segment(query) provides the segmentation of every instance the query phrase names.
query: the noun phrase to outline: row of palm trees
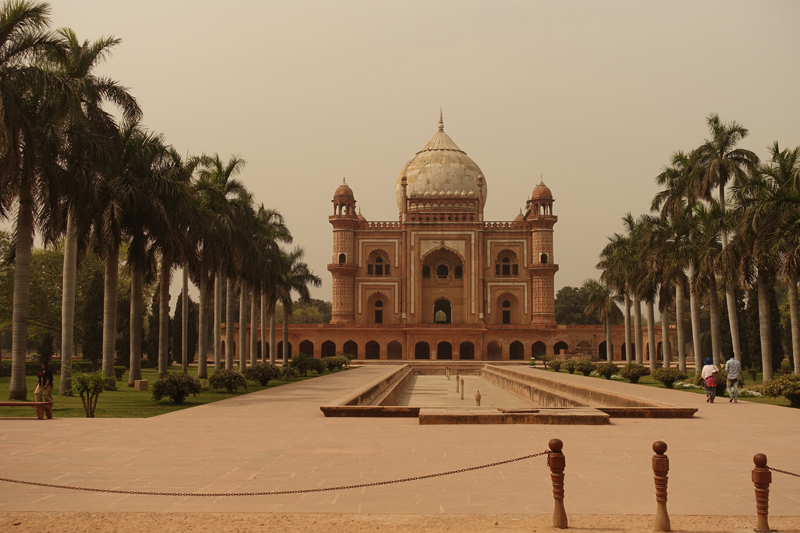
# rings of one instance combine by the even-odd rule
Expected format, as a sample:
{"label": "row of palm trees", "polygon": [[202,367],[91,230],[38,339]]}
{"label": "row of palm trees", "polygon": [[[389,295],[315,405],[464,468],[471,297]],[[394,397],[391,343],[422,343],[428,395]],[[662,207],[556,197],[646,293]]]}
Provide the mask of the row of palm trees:
{"label": "row of palm trees", "polygon": [[[742,361],[735,292],[745,287],[757,289],[762,372],[765,384],[773,378],[773,362],[771,352],[769,290],[773,283],[784,283],[788,287],[794,369],[800,369],[800,322],[798,318],[798,275],[800,271],[800,148],[782,150],[777,142],[769,147],[770,158],[762,162],[754,152],[736,146],[748,135],[748,129],[735,122],[723,122],[715,113],[706,118],[711,136],[691,152],[676,151],[655,181],[664,188],[652,199],[651,214],[635,219],[629,212],[623,219],[625,233],[612,235],[600,255],[601,283],[593,282],[594,295],[587,312],[605,310],[601,316],[607,324],[615,318],[614,299],[623,303],[626,352],[629,362],[633,357],[632,342],[635,346],[635,360],[641,364],[643,357],[641,302],[646,303],[650,368],[657,364],[653,309],[657,302],[661,316],[665,365],[669,365],[671,352],[669,343],[670,307],[674,304],[676,320],[676,336],[679,368],[686,370],[684,319],[688,294],[695,368],[701,367],[700,306],[703,299],[708,298],[713,363],[718,366],[722,362],[718,289],[725,291],[733,355]],[[632,307],[635,337],[632,341],[630,325]],[[610,333],[607,333],[608,358],[611,359]]]}
{"label": "row of palm trees", "polygon": [[[29,305],[30,259],[35,229],[46,246],[64,240],[61,354],[62,367],[61,394],[69,393],[73,343],[76,267],[81,255],[94,252],[105,261],[102,369],[112,384],[117,322],[117,297],[120,250],[126,250],[125,265],[131,276],[130,361],[129,386],[141,377],[143,285],[158,278],[160,302],[158,373],[167,374],[170,281],[173,271],[182,266],[184,302],[188,302],[188,279],[199,286],[200,295],[199,377],[206,377],[207,316],[212,287],[214,295],[214,368],[221,368],[221,322],[228,323],[226,367],[233,367],[234,300],[239,293],[240,324],[246,324],[248,303],[252,322],[250,363],[255,363],[257,305],[260,301],[261,336],[265,336],[265,322],[271,321],[270,359],[274,362],[274,309],[277,302],[283,303],[285,324],[291,314],[293,291],[308,300],[310,286],[322,283],[304,264],[302,248],[284,252],[280,246],[293,240],[279,212],[257,205],[237,176],[244,169],[245,160],[233,156],[226,163],[216,156],[183,157],[160,136],[141,126],[142,112],[134,97],[118,82],[94,73],[120,40],[111,38],[80,42],[71,29],[50,30],[49,5],[17,0],[4,3],[0,9],[0,216],[7,219],[16,212],[12,336],[12,371],[9,398],[26,399],[25,366]],[[244,348],[247,327],[240,327],[240,367],[247,364]],[[221,286],[227,285],[227,317],[221,317]],[[288,356],[287,329],[284,325],[284,361]],[[119,120],[108,109],[115,108]]]}

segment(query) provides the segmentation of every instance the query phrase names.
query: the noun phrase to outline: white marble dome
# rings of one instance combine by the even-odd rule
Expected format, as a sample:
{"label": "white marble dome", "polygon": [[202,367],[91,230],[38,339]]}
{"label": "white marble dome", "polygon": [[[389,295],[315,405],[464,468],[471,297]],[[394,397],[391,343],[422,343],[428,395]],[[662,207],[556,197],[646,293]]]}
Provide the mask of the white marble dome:
{"label": "white marble dome", "polygon": [[[478,177],[483,175],[477,164],[460,149],[444,131],[443,122],[440,115],[439,130],[427,144],[403,167],[396,181],[396,198],[398,209],[402,211],[402,191],[401,180],[405,174],[407,181],[407,196],[412,197],[430,197],[447,196],[459,195],[458,190],[464,196],[477,196],[478,186]],[[487,196],[488,189],[484,176],[483,192],[484,200]]]}

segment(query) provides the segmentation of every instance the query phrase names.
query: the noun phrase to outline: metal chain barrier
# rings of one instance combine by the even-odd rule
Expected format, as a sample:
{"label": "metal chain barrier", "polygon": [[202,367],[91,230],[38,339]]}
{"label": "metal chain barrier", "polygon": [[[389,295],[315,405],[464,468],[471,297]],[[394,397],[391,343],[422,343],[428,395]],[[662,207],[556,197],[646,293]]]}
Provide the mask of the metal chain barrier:
{"label": "metal chain barrier", "polygon": [[234,493],[196,493],[174,492],[160,492],[104,489],[80,487],[34,482],[4,478],[0,478],[0,481],[4,482],[50,488],[99,493],[135,495],[193,497],[219,497],[242,496],[266,496],[321,492],[335,491],[394,484],[439,477],[473,471],[516,462],[548,454],[551,450],[541,452],[516,458],[473,467],[426,475],[394,480],[334,487],[296,490]]}
{"label": "metal chain barrier", "polygon": [[766,467],[771,471],[772,471],[784,474],[791,476],[798,477],[800,478],[800,475],[798,474],[782,470],[771,467]]}

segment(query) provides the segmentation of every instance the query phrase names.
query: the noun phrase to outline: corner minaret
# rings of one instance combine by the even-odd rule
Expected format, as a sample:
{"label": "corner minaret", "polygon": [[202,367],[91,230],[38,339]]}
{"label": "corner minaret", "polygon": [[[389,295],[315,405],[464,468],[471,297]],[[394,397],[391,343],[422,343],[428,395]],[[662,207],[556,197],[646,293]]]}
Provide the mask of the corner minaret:
{"label": "corner minaret", "polygon": [[334,214],[328,218],[333,227],[333,247],[332,262],[328,265],[328,269],[332,274],[332,324],[354,323],[354,279],[358,267],[355,252],[355,229],[359,222],[359,218],[356,209],[356,202],[352,191],[343,177],[342,183],[336,190],[332,201],[334,208]]}
{"label": "corner minaret", "polygon": [[539,326],[556,325],[554,305],[554,278],[559,266],[554,262],[553,247],[553,228],[558,219],[553,214],[553,206],[554,200],[550,189],[541,181],[533,190],[531,198],[527,203],[527,211],[525,219],[530,225],[532,233],[531,243],[532,255],[529,269],[532,276],[532,309],[531,324]]}

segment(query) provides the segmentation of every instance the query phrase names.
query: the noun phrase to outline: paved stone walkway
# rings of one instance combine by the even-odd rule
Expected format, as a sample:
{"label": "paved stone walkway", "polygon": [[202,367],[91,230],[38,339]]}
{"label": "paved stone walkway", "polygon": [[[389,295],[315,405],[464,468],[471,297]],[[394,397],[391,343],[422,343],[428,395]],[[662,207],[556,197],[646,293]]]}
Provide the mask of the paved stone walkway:
{"label": "paved stone walkway", "polygon": [[[503,460],[544,450],[552,437],[562,438],[567,459],[566,507],[569,514],[652,514],[655,507],[650,447],[655,440],[667,441],[671,463],[669,509],[674,515],[753,515],[754,495],[750,475],[753,453],[766,452],[772,466],[800,473],[800,411],[746,402],[706,404],[700,395],[562,374],[557,378],[700,409],[694,419],[652,420],[614,420],[610,426],[419,426],[416,419],[324,418],[319,406],[388,372],[388,367],[369,367],[306,381],[148,419],[120,419],[0,420],[0,477],[101,488],[191,492],[264,491],[336,486],[427,474]],[[235,512],[548,514],[552,512],[551,485],[544,457],[484,470],[414,482],[354,490],[267,497],[207,498],[115,495],[73,492],[0,483],[0,511],[193,512]],[[800,479],[774,474],[770,505],[772,515],[800,516]]]}

